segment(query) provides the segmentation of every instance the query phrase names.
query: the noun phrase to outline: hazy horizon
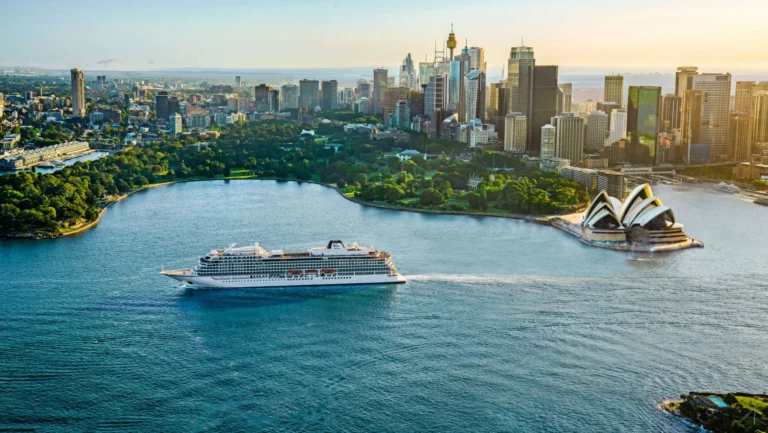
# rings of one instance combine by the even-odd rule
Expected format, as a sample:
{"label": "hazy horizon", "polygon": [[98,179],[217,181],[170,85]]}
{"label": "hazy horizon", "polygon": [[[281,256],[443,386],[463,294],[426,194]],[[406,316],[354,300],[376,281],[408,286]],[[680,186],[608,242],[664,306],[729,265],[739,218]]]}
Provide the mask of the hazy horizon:
{"label": "hazy horizon", "polygon": [[0,27],[0,36],[15,43],[5,45],[1,63],[11,66],[112,71],[146,71],[185,68],[244,69],[277,69],[367,67],[399,65],[409,52],[415,62],[433,58],[434,46],[443,47],[452,23],[460,46],[483,46],[489,67],[500,69],[506,62],[510,48],[523,42],[534,47],[537,62],[597,73],[672,71],[679,65],[695,65],[705,70],[768,72],[768,57],[762,54],[768,43],[768,32],[763,31],[768,14],[767,2],[755,0],[733,0],[726,9],[716,0],[649,0],[641,6],[601,0],[589,0],[572,5],[549,0],[535,2],[494,0],[477,3],[444,0],[439,8],[398,0],[371,7],[347,0],[337,1],[333,6],[302,0],[260,4],[244,0],[233,0],[213,6],[205,0],[134,1],[129,3],[109,3],[93,0],[57,1],[43,0],[36,2],[14,2],[4,8],[6,21],[15,25]]}

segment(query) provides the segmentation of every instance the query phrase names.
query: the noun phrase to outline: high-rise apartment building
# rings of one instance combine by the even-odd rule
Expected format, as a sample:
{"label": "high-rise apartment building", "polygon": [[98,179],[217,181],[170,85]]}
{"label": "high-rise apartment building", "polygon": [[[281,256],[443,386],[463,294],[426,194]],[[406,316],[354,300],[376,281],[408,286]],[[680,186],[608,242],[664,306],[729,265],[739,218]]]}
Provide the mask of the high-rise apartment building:
{"label": "high-rise apartment building", "polygon": [[647,86],[629,86],[627,120],[627,137],[629,141],[628,158],[630,163],[652,165],[656,164],[661,103],[661,87]]}
{"label": "high-rise apartment building", "polygon": [[560,90],[558,84],[558,66],[546,65],[548,66],[534,66],[533,81],[532,102],[530,109],[528,128],[527,148],[531,152],[537,154],[540,152],[541,137],[540,136],[542,127],[550,122],[551,118],[558,115],[558,108],[560,97]]}
{"label": "high-rise apartment building", "polygon": [[338,109],[338,84],[337,80],[324,80],[321,84],[321,98],[322,102],[321,106],[323,111],[330,111]]}
{"label": "high-rise apartment building", "polygon": [[601,150],[605,145],[606,138],[608,138],[609,126],[609,118],[604,111],[594,111],[588,115],[586,130],[587,133],[585,147],[588,150]]}
{"label": "high-rise apartment building", "polygon": [[528,129],[526,116],[521,113],[511,113],[505,116],[504,141],[504,151],[511,151],[526,152],[526,147]]}
{"label": "high-rise apartment building", "polygon": [[73,116],[80,117],[85,117],[86,111],[86,107],[84,83],[84,79],[83,70],[75,68],[71,70],[71,81],[72,103]]}
{"label": "high-rise apartment building", "polygon": [[684,97],[684,91],[693,89],[692,84],[693,76],[697,75],[698,68],[691,66],[683,66],[677,68],[675,83],[675,95],[682,98]]}
{"label": "high-rise apartment building", "polygon": [[255,87],[254,111],[262,113],[269,111],[269,93],[272,87],[266,84],[261,84]]}
{"label": "high-rise apartment building", "polygon": [[241,82],[241,77],[239,76],[235,76],[235,86],[238,88],[240,88],[242,83]]}
{"label": "high-rise apartment building", "polygon": [[727,157],[728,128],[730,108],[731,74],[704,73],[693,76],[693,90],[703,90],[704,96],[702,110],[701,137],[701,144],[709,144],[710,154],[710,160],[714,160]]}
{"label": "high-rise apartment building", "polygon": [[161,120],[168,121],[170,114],[168,104],[168,92],[164,91],[159,91],[155,97],[155,103],[156,119]]}
{"label": "high-rise apartment building", "polygon": [[1,92],[0,94],[0,118],[1,120],[4,116],[4,111],[5,103],[4,96]]}
{"label": "high-rise apartment building", "polygon": [[305,110],[315,110],[316,107],[320,105],[319,88],[320,84],[318,80],[303,79],[299,81],[300,102],[299,104],[301,109]]}
{"label": "high-rise apartment building", "polygon": [[181,106],[179,98],[177,96],[173,96],[168,98],[168,112],[169,116],[172,114],[181,112]]}
{"label": "high-rise apartment building", "polygon": [[604,102],[617,104],[622,107],[623,101],[624,77],[620,75],[611,75],[605,76],[604,87]]}
{"label": "high-rise apartment building", "polygon": [[680,120],[682,109],[682,97],[679,97],[674,94],[666,94],[663,99],[662,108],[662,121],[661,126],[662,132],[671,133],[680,129]]}
{"label": "high-rise apartment building", "polygon": [[556,153],[557,135],[557,131],[555,127],[551,124],[547,124],[541,128],[541,137],[540,154],[540,158],[554,158]]}
{"label": "high-rise apartment building", "polygon": [[378,114],[383,112],[383,105],[384,91],[388,86],[388,69],[374,69],[373,74],[373,96],[374,114]]}
{"label": "high-rise apartment building", "polygon": [[552,117],[550,124],[556,129],[556,134],[555,157],[562,158],[570,160],[572,165],[576,166],[581,164],[583,160],[584,134],[584,119],[570,114]]}
{"label": "high-rise apartment building", "polygon": [[292,84],[286,84],[281,87],[281,109],[286,110],[293,110],[299,108],[299,86]]}
{"label": "high-rise apartment building", "polygon": [[560,99],[558,109],[558,115],[565,113],[572,113],[572,100],[573,94],[572,83],[562,83],[558,85],[560,92]]}

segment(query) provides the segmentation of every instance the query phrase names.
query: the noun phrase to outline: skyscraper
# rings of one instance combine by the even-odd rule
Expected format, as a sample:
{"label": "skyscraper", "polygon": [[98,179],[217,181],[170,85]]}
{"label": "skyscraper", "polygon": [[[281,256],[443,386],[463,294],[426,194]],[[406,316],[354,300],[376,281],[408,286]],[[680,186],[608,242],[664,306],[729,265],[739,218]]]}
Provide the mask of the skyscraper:
{"label": "skyscraper", "polygon": [[690,89],[683,92],[682,106],[681,111],[681,156],[684,162],[690,163],[690,146],[693,144],[701,144],[701,121],[703,102],[703,91]]}
{"label": "skyscraper", "polygon": [[263,113],[264,112],[268,112],[270,107],[269,100],[269,93],[272,88],[266,84],[261,84],[257,86],[256,85],[254,93],[255,97],[254,102],[254,111]]}
{"label": "skyscraper", "polygon": [[750,153],[753,153],[754,144],[768,145],[768,90],[759,90],[752,94],[750,112]]}
{"label": "skyscraper", "polygon": [[415,89],[417,86],[417,79],[413,61],[409,52],[402,64],[400,68],[399,79],[399,85],[406,88],[411,89]]}
{"label": "skyscraper", "polygon": [[180,134],[182,131],[182,117],[179,113],[174,113],[169,116],[170,132],[171,134],[176,135]]}
{"label": "skyscraper", "polygon": [[728,141],[727,152],[729,158],[733,158],[739,161],[749,161],[752,152],[751,148],[750,131],[750,117],[748,113],[734,112],[729,115]]}
{"label": "skyscraper", "polygon": [[[507,87],[511,89],[511,105],[510,109],[515,112],[521,112],[533,121],[529,123],[529,130],[535,122],[532,115],[534,76],[535,58],[533,48],[525,46],[511,47],[508,63],[508,68]],[[529,133],[529,143],[531,139],[531,135]]]}
{"label": "skyscraper", "polygon": [[181,110],[181,106],[178,97],[174,96],[168,98],[168,112],[169,116],[175,113],[179,113]]}
{"label": "skyscraper", "polygon": [[585,146],[586,150],[593,150],[597,151],[602,149],[605,145],[606,138],[608,138],[608,131],[609,119],[605,112],[601,111],[594,111],[588,115],[587,126],[586,125],[587,136]]}
{"label": "skyscraper", "polygon": [[497,97],[498,104],[496,117],[491,119],[495,126],[496,131],[500,137],[504,137],[505,129],[506,115],[512,112],[510,105],[510,99],[511,89],[504,87],[498,87],[498,99]]}
{"label": "skyscraper", "polygon": [[235,76],[235,86],[238,88],[242,87],[241,86],[241,77],[239,76]]}
{"label": "skyscraper", "polygon": [[281,87],[281,109],[285,109],[290,110],[299,108],[299,87],[293,84],[286,84]]}
{"label": "skyscraper", "polygon": [[447,75],[431,76],[425,92],[424,114],[430,117],[433,125],[439,124],[443,120],[441,117],[445,112],[447,104]]}
{"label": "skyscraper", "polygon": [[630,163],[652,165],[656,164],[656,156],[657,152],[661,102],[661,87],[643,86],[629,86],[627,117],[627,135],[629,140],[628,159]]}
{"label": "skyscraper", "polygon": [[480,68],[467,74],[465,78],[465,102],[464,106],[465,110],[464,118],[466,122],[472,119],[477,119],[484,120],[485,104],[485,94],[486,90],[485,81],[485,74]]}
{"label": "skyscraper", "polygon": [[383,101],[384,91],[388,86],[388,73],[387,69],[374,69],[373,74],[373,96],[374,114],[378,114],[383,112],[383,106],[382,108]]}
{"label": "skyscraper", "polygon": [[280,93],[279,89],[271,88],[268,95],[268,112],[278,112],[280,109],[280,105],[279,103],[280,99],[279,97]]}
{"label": "skyscraper", "polygon": [[371,85],[368,81],[364,79],[359,79],[357,83],[356,93],[358,98],[363,98],[361,97],[370,98],[371,96]]}
{"label": "skyscraper", "polygon": [[521,113],[511,113],[505,116],[504,148],[505,151],[512,151],[525,152],[526,148],[527,134],[528,130],[526,117]]}
{"label": "skyscraper", "polygon": [[448,106],[449,110],[458,111],[460,108],[459,100],[462,95],[460,90],[463,84],[463,74],[464,70],[461,59],[450,61],[450,67],[448,77]]}
{"label": "skyscraper", "polygon": [[86,113],[86,106],[84,84],[84,76],[82,70],[76,68],[71,70],[71,79],[72,101],[73,116],[80,117],[84,117]]}
{"label": "skyscraper", "polygon": [[677,68],[675,84],[675,95],[682,98],[684,97],[684,91],[693,89],[692,82],[693,76],[698,74],[698,68],[691,66],[683,66]]}
{"label": "skyscraper", "polygon": [[560,99],[558,110],[558,114],[568,113],[572,113],[572,97],[573,93],[572,88],[572,83],[562,83],[558,85],[560,92]]}
{"label": "skyscraper", "polygon": [[555,127],[551,124],[547,124],[541,128],[541,134],[540,157],[543,158],[554,158],[556,153],[557,131]]}
{"label": "skyscraper", "polygon": [[545,125],[549,123],[552,117],[557,116],[558,107],[560,98],[560,91],[558,85],[558,66],[534,66],[533,71],[533,80],[532,101],[528,126],[528,133],[527,146],[528,150],[534,153],[539,153],[541,141],[541,128]]}
{"label": "skyscraper", "polygon": [[399,101],[404,101],[408,99],[408,88],[402,87],[389,87],[384,89],[382,105],[382,111],[385,123],[389,121],[390,116],[394,114],[396,110]]}
{"label": "skyscraper", "polygon": [[734,112],[739,113],[747,113],[750,111],[751,99],[753,93],[757,85],[757,83],[753,81],[737,81],[735,88],[735,97]]}
{"label": "skyscraper", "polygon": [[674,94],[666,94],[663,99],[662,108],[662,131],[666,133],[671,133],[680,128],[680,119],[682,108],[682,97],[679,97]]}
{"label": "skyscraper", "polygon": [[727,157],[727,147],[731,83],[731,74],[704,73],[693,76],[693,90],[703,90],[704,96],[702,110],[701,137],[701,144],[708,144],[710,149],[710,160]]}
{"label": "skyscraper", "polygon": [[620,75],[611,75],[609,76],[605,76],[604,95],[604,102],[610,102],[618,104],[621,107],[623,103],[623,99],[624,77]]}
{"label": "skyscraper", "polygon": [[313,110],[320,105],[319,92],[319,80],[314,80],[304,79],[299,81],[299,92],[300,108],[304,110]]}
{"label": "skyscraper", "polygon": [[484,58],[484,49],[481,47],[471,47],[467,49],[470,59],[470,71],[481,70],[485,73],[487,73],[487,64]]}
{"label": "skyscraper", "polygon": [[584,119],[571,114],[552,117],[550,124],[556,128],[556,134],[555,157],[568,159],[573,166],[581,165],[583,160],[584,130]]}
{"label": "skyscraper", "polygon": [[338,84],[337,80],[326,80],[321,82],[321,87],[322,109],[325,111],[330,111],[338,109]]}
{"label": "skyscraper", "polygon": [[609,144],[612,144],[627,137],[627,111],[624,109],[617,109],[612,112],[610,121]]}
{"label": "skyscraper", "polygon": [[5,108],[4,96],[1,92],[0,94],[0,118],[1,120],[4,116],[4,106]]}
{"label": "skyscraper", "polygon": [[168,121],[170,113],[168,107],[168,92],[164,91],[160,91],[156,94],[155,99],[156,119],[161,120]]}

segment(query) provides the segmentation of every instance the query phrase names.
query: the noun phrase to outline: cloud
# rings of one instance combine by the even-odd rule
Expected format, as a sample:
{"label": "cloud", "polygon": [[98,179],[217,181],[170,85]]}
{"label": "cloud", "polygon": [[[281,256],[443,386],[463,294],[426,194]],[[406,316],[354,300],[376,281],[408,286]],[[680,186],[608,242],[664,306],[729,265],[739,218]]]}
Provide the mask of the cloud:
{"label": "cloud", "polygon": [[109,64],[117,61],[117,59],[108,59],[106,60],[102,60],[95,63],[99,65],[105,66]]}
{"label": "cloud", "polygon": [[155,64],[155,61],[151,60],[147,63],[151,64]]}

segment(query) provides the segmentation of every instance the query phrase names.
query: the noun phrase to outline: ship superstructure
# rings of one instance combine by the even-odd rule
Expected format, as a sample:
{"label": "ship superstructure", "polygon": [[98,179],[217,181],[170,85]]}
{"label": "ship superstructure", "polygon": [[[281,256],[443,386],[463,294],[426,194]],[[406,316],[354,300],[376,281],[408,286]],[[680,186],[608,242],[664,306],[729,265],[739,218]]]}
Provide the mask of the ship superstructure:
{"label": "ship superstructure", "polygon": [[339,240],[332,240],[325,246],[293,251],[275,250],[266,250],[257,244],[250,246],[238,247],[234,245],[224,249],[214,249],[199,260],[198,264],[194,269],[163,271],[162,274],[192,286],[216,288],[275,287],[326,285],[404,283],[405,279],[397,272],[389,253],[355,244],[350,247]]}

